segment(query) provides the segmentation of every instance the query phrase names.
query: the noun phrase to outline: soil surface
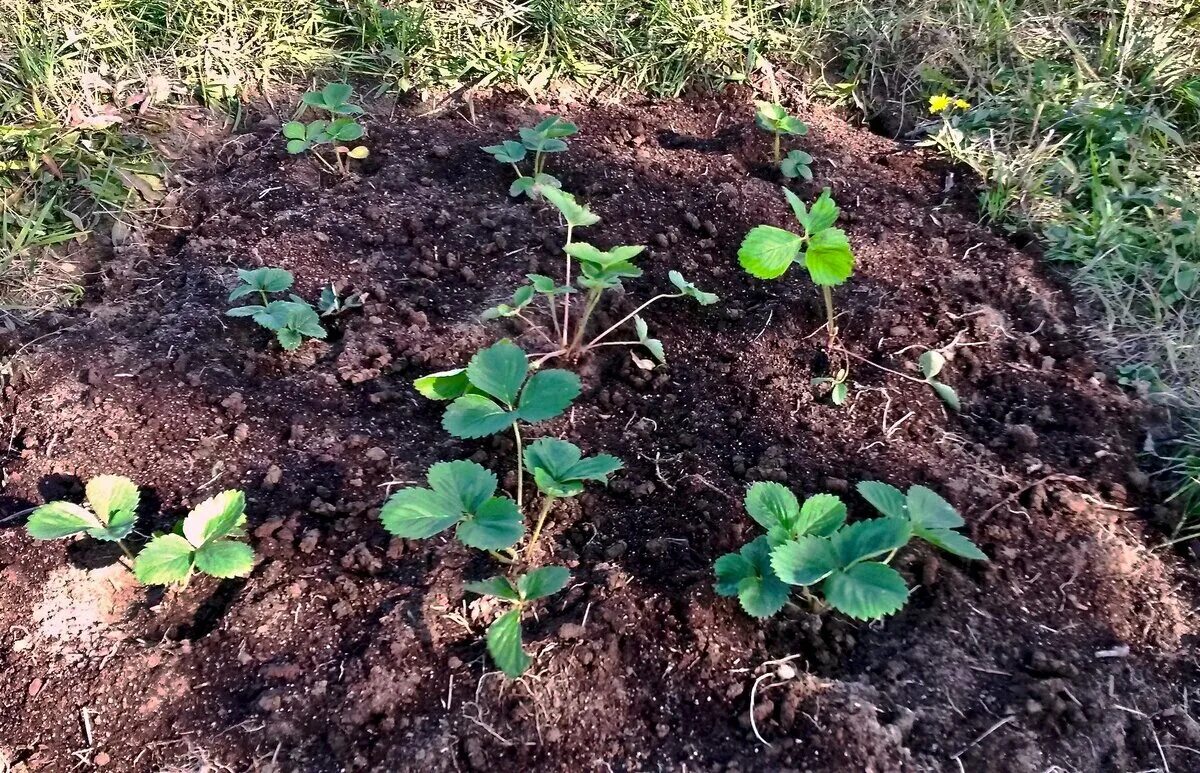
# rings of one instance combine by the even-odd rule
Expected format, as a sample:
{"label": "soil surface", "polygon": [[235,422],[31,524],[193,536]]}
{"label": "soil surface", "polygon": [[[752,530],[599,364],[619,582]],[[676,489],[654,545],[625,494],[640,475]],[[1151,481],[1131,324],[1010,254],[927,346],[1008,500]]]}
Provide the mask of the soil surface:
{"label": "soil surface", "polygon": [[[578,235],[599,245],[647,244],[643,276],[601,307],[598,323],[608,325],[665,286],[670,268],[723,297],[717,306],[661,302],[644,315],[667,349],[668,365],[646,372],[619,346],[578,364],[585,390],[569,414],[533,430],[621,456],[627,470],[554,511],[538,559],[570,566],[573,581],[526,624],[535,665],[519,682],[502,679],[485,655],[481,635],[498,608],[462,591],[463,581],[493,575],[498,565],[446,536],[418,542],[391,539],[377,521],[385,495],[441,459],[473,458],[513,480],[511,440],[457,441],[439,426],[443,407],[416,394],[412,378],[464,364],[474,350],[523,329],[477,318],[531,272],[561,274],[563,229],[548,206],[507,197],[512,172],[480,152],[549,110],[499,98],[424,118],[401,108],[368,122],[371,156],[344,180],[285,152],[274,121],[211,146],[176,197],[172,224],[117,244],[79,309],[51,315],[5,340],[3,423],[9,435],[0,523],[0,755],[15,770],[514,770],[1107,771],[1200,769],[1194,568],[1156,543],[1143,515],[1153,503],[1134,458],[1143,441],[1143,406],[1107,381],[1075,333],[1072,299],[1032,255],[977,224],[973,193],[950,167],[816,110],[803,113],[812,131],[793,145],[813,154],[815,181],[794,186],[806,201],[830,186],[860,263],[853,279],[834,293],[846,349],[894,372],[853,360],[849,404],[836,408],[809,380],[828,374],[820,296],[799,268],[775,283],[751,279],[736,266],[736,249],[750,226],[792,222],[745,94],[597,107],[554,106],[582,129],[548,167],[604,220]],[[855,518],[871,514],[852,486],[863,479],[932,486],[957,506],[991,562],[974,564],[912,546],[895,561],[915,589],[903,612],[870,626],[797,605],[762,623],[713,593],[712,561],[757,535],[740,502],[750,481],[781,480],[800,494],[843,493]],[[48,499],[81,496],[81,482],[98,473],[127,474],[145,488],[139,532],[166,528],[192,505],[227,487],[246,490],[257,568],[243,581],[196,580],[185,590],[147,590],[134,583],[116,552],[87,541],[34,543],[14,514]],[[296,274],[296,292],[313,301],[328,282],[371,294],[366,308],[332,322],[330,338],[288,355],[251,321],[223,317],[237,267],[280,266]],[[956,414],[914,376],[921,351],[956,343],[944,376],[964,403]]]}

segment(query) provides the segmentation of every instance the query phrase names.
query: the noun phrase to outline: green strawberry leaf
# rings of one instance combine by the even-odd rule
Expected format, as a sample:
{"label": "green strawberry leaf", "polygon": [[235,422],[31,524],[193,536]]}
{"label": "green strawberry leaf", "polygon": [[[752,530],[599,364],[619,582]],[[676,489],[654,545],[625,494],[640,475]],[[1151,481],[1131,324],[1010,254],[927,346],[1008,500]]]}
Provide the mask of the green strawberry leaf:
{"label": "green strawberry leaf", "polygon": [[888,484],[876,481],[862,481],[856,487],[857,491],[873,506],[885,516],[897,518],[908,518],[907,503],[905,494],[895,487]]}
{"label": "green strawberry leaf", "polygon": [[458,523],[463,515],[459,503],[453,496],[425,488],[411,487],[398,491],[390,497],[381,510],[380,517],[383,527],[392,535],[408,539],[424,539],[441,532]]}
{"label": "green strawberry leaf", "polygon": [[914,532],[915,536],[945,551],[964,558],[975,560],[987,560],[987,555],[974,544],[970,539],[956,531],[948,528],[933,528],[915,527]]}
{"label": "green strawberry leaf", "polygon": [[573,195],[569,193],[553,187],[545,187],[540,191],[544,197],[559,210],[566,222],[574,227],[580,227],[589,226],[599,222],[600,218],[589,210],[586,206],[578,204]]}
{"label": "green strawberry leaf", "polygon": [[520,609],[513,609],[499,617],[487,630],[487,648],[494,662],[507,677],[515,679],[522,675],[530,664],[530,657],[522,650]]}
{"label": "green strawberry leaf", "polygon": [[950,408],[956,412],[961,412],[961,404],[956,392],[953,388],[946,384],[941,382],[930,380],[928,382],[940,399]]}
{"label": "green strawberry leaf", "polygon": [[295,155],[303,152],[309,148],[309,144],[307,141],[299,139],[294,139],[287,142],[286,147],[286,151],[290,154]]}
{"label": "green strawberry leaf", "polygon": [[253,569],[254,561],[254,553],[250,546],[241,542],[225,539],[207,543],[195,552],[194,560],[196,569],[210,576],[222,579],[248,576]]}
{"label": "green strawberry leaf", "polygon": [[792,528],[792,532],[797,536],[811,534],[822,536],[829,536],[842,527],[846,520],[847,512],[845,504],[836,496],[828,494],[816,494],[805,501]]}
{"label": "green strawberry leaf", "polygon": [[282,133],[285,138],[291,140],[304,140],[306,135],[306,127],[302,122],[296,121],[291,121],[283,125],[282,129]]}
{"label": "green strawberry leaf", "polygon": [[769,225],[760,225],[751,229],[747,234],[738,252],[739,264],[752,276],[762,279],[773,279],[783,275],[795,260],[799,254],[803,239],[794,233]]}
{"label": "green strawberry leaf", "polygon": [[745,508],[752,519],[767,530],[776,527],[789,528],[800,515],[800,505],[796,497],[788,488],[776,482],[760,482],[753,484],[748,490],[744,500]]}
{"label": "green strawberry leaf", "polygon": [[495,576],[484,580],[465,583],[464,587],[466,591],[482,595],[495,597],[514,602],[520,601],[520,595],[507,578],[502,576]]}
{"label": "green strawberry leaf", "polygon": [[471,385],[494,398],[507,406],[513,406],[528,372],[528,362],[524,351],[511,342],[503,340],[476,353],[471,359],[467,368],[467,374]]}
{"label": "green strawberry leaf", "polygon": [[557,566],[548,566],[535,569],[520,577],[517,582],[517,589],[522,599],[526,601],[532,601],[552,595],[562,590],[570,579],[570,573],[565,567]]}
{"label": "green strawberry leaf", "polygon": [[427,474],[427,479],[432,489],[453,499],[461,512],[473,512],[491,498],[497,486],[496,475],[475,462],[459,460],[439,463],[432,465]]}
{"label": "green strawberry leaf", "polygon": [[832,226],[839,216],[840,211],[833,199],[829,188],[825,188],[810,209],[806,226],[806,231],[810,237],[814,237],[820,232]]}
{"label": "green strawberry leaf", "polygon": [[821,286],[835,286],[843,283],[852,275],[855,261],[847,237],[841,229],[833,228],[825,228],[811,237],[803,259],[814,283]]}
{"label": "green strawberry leaf", "polygon": [[511,140],[507,140],[498,145],[484,146],[480,149],[493,156],[498,162],[513,164],[521,162],[526,156],[526,149],[523,144]]}
{"label": "green strawberry leaf", "polygon": [[607,484],[608,476],[623,466],[620,460],[608,454],[601,454],[584,459],[580,449],[572,443],[554,438],[542,438],[529,445],[525,452],[525,466],[533,476],[540,490],[547,495],[559,497],[573,496],[583,490],[582,481],[594,481]]}
{"label": "green strawberry leaf", "polygon": [[569,371],[557,369],[536,372],[529,380],[521,392],[517,412],[520,419],[529,422],[548,420],[561,414],[582,391],[579,377]]}
{"label": "green strawberry leaf", "polygon": [[235,533],[243,527],[246,522],[244,493],[238,490],[226,490],[204,501],[190,512],[183,521],[183,535],[193,547],[198,548],[210,541],[228,536]]}
{"label": "green strawberry leaf", "polygon": [[480,438],[500,432],[511,426],[519,417],[517,413],[507,410],[488,397],[480,394],[466,394],[454,400],[448,407],[442,419],[442,427],[453,436],[467,439]]}
{"label": "green strawberry leaf", "polygon": [[466,394],[470,386],[469,379],[465,368],[459,368],[430,374],[417,379],[413,382],[414,386],[420,394],[429,399],[442,401],[455,399]]}
{"label": "green strawberry leaf", "polygon": [[577,133],[578,129],[576,125],[560,117],[554,116],[550,116],[538,123],[532,130],[549,138],[563,138],[571,136]]}
{"label": "green strawberry leaf", "polygon": [[898,611],[906,603],[909,591],[903,579],[896,570],[884,564],[876,562],[862,562],[834,573],[823,583],[822,590],[826,601],[834,608],[850,617],[861,620],[877,619]]}
{"label": "green strawberry leaf", "polygon": [[464,545],[483,550],[498,550],[511,547],[519,541],[525,532],[522,516],[514,501],[504,496],[488,499],[473,512],[468,512],[457,527],[456,536]]}
{"label": "green strawberry leaf", "polygon": [[922,354],[919,360],[919,365],[924,378],[928,380],[934,378],[940,373],[944,366],[946,361],[944,356],[938,350],[928,350]]}
{"label": "green strawberry leaf", "polygon": [[885,517],[860,521],[840,529],[830,539],[842,565],[847,566],[903,547],[911,537],[911,527],[906,519]]}
{"label": "green strawberry leaf", "polygon": [[194,559],[194,549],[187,539],[177,534],[163,534],[155,537],[143,547],[134,562],[135,577],[144,585],[164,585],[184,582],[191,573]]}
{"label": "green strawberry leaf", "polygon": [[685,280],[683,276],[678,271],[672,270],[668,272],[668,277],[672,284],[686,296],[692,298],[702,305],[710,305],[715,303],[719,300],[719,296],[715,294],[699,290],[694,284]]}
{"label": "green strawberry leaf", "polygon": [[50,540],[95,529],[103,529],[104,525],[88,510],[78,505],[62,501],[56,501],[41,506],[32,512],[25,527],[32,538],[42,540]]}
{"label": "green strawberry leaf", "polygon": [[511,183],[509,189],[509,195],[512,197],[517,197],[521,195],[525,195],[533,198],[535,186],[535,182],[534,178],[526,176],[521,176]]}
{"label": "green strawberry leaf", "polygon": [[926,528],[960,528],[966,523],[954,507],[938,494],[925,486],[915,485],[908,489],[906,501],[909,521],[915,526]]}
{"label": "green strawberry leaf", "polygon": [[785,542],[771,550],[771,566],[781,581],[793,585],[807,586],[817,583],[841,567],[838,556],[828,538],[813,536],[802,536],[797,539]]}
{"label": "green strawberry leaf", "polygon": [[726,596],[737,595],[744,610],[753,617],[764,618],[775,614],[785,605],[791,589],[776,576],[770,561],[770,547],[765,537],[760,537],[743,547],[739,553],[726,554],[718,559],[714,566],[717,579],[715,587],[717,593]]}
{"label": "green strawberry leaf", "polygon": [[120,513],[135,511],[139,503],[139,493],[136,484],[126,477],[113,475],[103,475],[92,478],[86,485],[86,497],[94,513],[101,522],[108,524]]}

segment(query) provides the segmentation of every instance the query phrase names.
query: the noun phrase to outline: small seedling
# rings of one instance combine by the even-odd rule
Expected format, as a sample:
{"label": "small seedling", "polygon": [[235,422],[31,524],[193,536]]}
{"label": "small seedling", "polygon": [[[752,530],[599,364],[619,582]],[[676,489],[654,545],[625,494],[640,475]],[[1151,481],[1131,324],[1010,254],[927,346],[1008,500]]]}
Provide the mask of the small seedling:
{"label": "small seedling", "polygon": [[935,379],[943,369],[946,362],[945,356],[939,350],[928,350],[920,357],[919,366],[926,382],[946,405],[956,412],[961,411],[961,405],[956,392],[952,387]]}
{"label": "small seedling", "polygon": [[392,495],[381,510],[381,523],[390,534],[407,539],[427,539],[455,525],[457,538],[468,547],[491,551],[512,548],[526,532],[522,515],[514,500],[496,493],[497,479],[495,475],[476,463],[468,461],[453,461],[434,464],[427,473],[428,488],[413,487],[402,489]]}
{"label": "small seedling", "polygon": [[621,469],[623,465],[619,459],[609,454],[600,454],[584,459],[581,449],[569,442],[552,438],[541,438],[530,445],[525,453],[525,464],[543,498],[535,527],[526,550],[531,550],[538,540],[548,513],[557,499],[573,497],[582,492],[586,481],[592,481],[607,484],[609,475]]}
{"label": "small seedling", "polygon": [[238,269],[237,273],[241,283],[230,293],[228,300],[232,302],[254,293],[258,293],[264,306],[270,302],[269,295],[286,291],[292,287],[294,280],[292,273],[283,269],[266,267],[258,269],[248,270]]}
{"label": "small seedling", "polygon": [[804,232],[800,235],[769,225],[760,225],[752,228],[745,238],[738,252],[739,262],[748,273],[760,279],[780,278],[801,255],[813,282],[821,287],[825,303],[831,349],[836,339],[837,331],[831,288],[845,282],[853,273],[855,259],[845,232],[833,226],[840,213],[827,187],[813,204],[811,210],[790,190],[783,188],[783,192]]}
{"label": "small seedling", "polygon": [[226,315],[232,317],[250,317],[259,325],[274,332],[279,343],[286,351],[295,351],[301,346],[305,338],[322,340],[326,338],[327,332],[320,323],[320,317],[310,305],[298,296],[292,295],[289,301],[271,301],[264,306],[256,305],[236,307],[227,311]]}
{"label": "small seedling", "polygon": [[827,384],[831,385],[830,392],[830,398],[834,405],[839,406],[843,405],[847,401],[849,394],[849,388],[847,380],[849,375],[849,370],[845,368],[839,369],[834,377],[825,377],[813,378],[810,383],[814,386],[818,386]]}
{"label": "small seedling", "polygon": [[715,564],[717,594],[738,597],[745,611],[755,617],[767,617],[781,610],[791,594],[789,586],[800,586],[805,591],[819,584],[825,603],[846,615],[861,620],[877,619],[898,611],[908,600],[909,589],[902,576],[887,564],[915,536],[943,550],[967,559],[986,560],[986,555],[957,530],[965,523],[949,503],[924,486],[913,486],[906,495],[888,484],[873,482],[859,483],[858,492],[884,516],[848,524],[845,504],[833,494],[816,494],[801,504],[790,490],[778,483],[754,483],[744,500],[748,515],[767,531],[737,552],[720,557]]}
{"label": "small seedling", "polygon": [[[647,323],[638,315],[651,305],[663,299],[688,297],[703,305],[710,305],[720,299],[714,294],[701,291],[674,270],[667,275],[677,291],[657,295],[590,340],[586,339],[591,318],[606,291],[623,289],[622,280],[642,276],[642,271],[633,261],[646,250],[642,245],[623,245],[604,250],[590,244],[573,240],[575,229],[596,224],[601,219],[568,193],[554,188],[542,191],[546,199],[559,210],[566,225],[564,284],[559,286],[553,278],[538,274],[529,274],[530,284],[517,289],[511,301],[485,310],[483,318],[517,317],[555,348],[539,356],[539,363],[556,356],[574,360],[595,347],[612,345],[645,346],[659,363],[666,362],[661,341],[649,337]],[[544,296],[549,313],[549,328],[528,317],[528,308],[537,295]],[[635,325],[637,340],[607,342],[602,340],[631,320]],[[573,319],[571,313],[571,296],[577,292],[575,284],[586,293],[581,306]],[[579,263],[579,275],[573,278],[574,260]],[[561,312],[557,298],[562,298]],[[635,356],[635,362],[646,363]]]}
{"label": "small seedling", "polygon": [[812,156],[802,151],[792,149],[780,163],[781,174],[790,179],[801,178],[808,181],[813,179],[811,164],[813,160]]}
{"label": "small seedling", "polygon": [[[313,156],[330,171],[335,171],[344,175],[349,173],[347,159],[361,159],[369,156],[369,149],[361,144],[352,148],[345,144],[359,140],[365,133],[364,127],[356,120],[347,116],[362,114],[362,108],[348,102],[353,90],[349,85],[341,83],[331,83],[319,91],[306,93],[302,100],[303,104],[329,113],[330,119],[317,119],[310,122],[290,121],[282,126],[282,134],[287,140],[287,150],[291,155],[313,150]],[[317,150],[324,145],[329,145],[333,148],[336,167],[330,166]]]}
{"label": "small seedling", "polygon": [[501,575],[482,581],[466,583],[465,589],[470,592],[494,598],[511,605],[511,609],[500,616],[489,627],[487,633],[487,649],[493,661],[509,679],[516,679],[526,671],[532,661],[522,648],[521,616],[531,603],[561,591],[571,577],[567,568],[556,566],[538,568],[518,577],[515,584]]}
{"label": "small seedling", "polygon": [[[568,146],[564,139],[577,133],[577,126],[564,119],[552,116],[545,119],[532,128],[520,128],[519,141],[507,140],[498,145],[482,146],[483,151],[493,156],[498,162],[511,165],[518,176],[509,189],[510,196],[525,195],[533,199],[546,189],[561,189],[561,181],[544,171],[545,155],[567,151]],[[532,168],[530,175],[525,175],[520,166],[531,151],[533,155]]]}
{"label": "small seedling", "polygon": [[809,128],[802,121],[788,114],[786,110],[781,104],[763,101],[756,101],[756,108],[755,123],[763,130],[773,134],[774,146],[773,144],[774,160],[777,165],[781,163],[781,139],[782,135],[797,136],[807,134]]}
{"label": "small seedling", "polygon": [[355,309],[362,308],[367,297],[367,293],[354,292],[341,296],[336,286],[331,283],[323,288],[318,304],[318,308],[321,317],[335,317]]}
{"label": "small seedling", "polygon": [[221,579],[248,576],[253,567],[254,553],[250,546],[237,540],[242,536],[245,524],[245,497],[242,491],[227,490],[201,503],[180,522],[172,533],[156,535],[140,552],[134,564],[134,573],[139,581],[148,585],[188,584],[193,573],[197,572]]}
{"label": "small seedling", "polygon": [[140,497],[137,485],[127,478],[114,475],[103,475],[90,479],[85,488],[87,507],[64,501],[51,502],[39,507],[32,512],[26,524],[27,531],[33,539],[50,540],[84,533],[95,539],[117,543],[128,558],[132,556],[122,541],[133,529]]}

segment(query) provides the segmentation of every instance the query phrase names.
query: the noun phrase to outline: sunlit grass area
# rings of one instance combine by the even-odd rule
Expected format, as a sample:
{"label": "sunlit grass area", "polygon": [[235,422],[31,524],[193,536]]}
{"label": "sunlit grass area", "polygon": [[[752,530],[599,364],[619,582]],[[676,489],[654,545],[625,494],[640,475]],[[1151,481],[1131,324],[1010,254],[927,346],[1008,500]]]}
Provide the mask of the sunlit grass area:
{"label": "sunlit grass area", "polygon": [[[1183,417],[1200,412],[1200,4],[1197,0],[875,0],[528,0],[291,3],[284,0],[83,0],[76,2],[10,0],[0,10],[0,150],[3,154],[0,260],[6,308],[41,308],[45,301],[20,300],[31,253],[60,250],[103,220],[147,206],[161,186],[161,168],[139,137],[157,107],[202,102],[236,117],[240,100],[270,93],[275,85],[316,75],[355,78],[371,89],[427,93],[466,88],[505,87],[535,95],[568,85],[577,97],[635,91],[664,96],[731,82],[761,83],[766,70],[791,98],[838,101],[898,135],[929,141],[976,170],[987,181],[980,214],[998,225],[1039,235],[1049,260],[1069,268],[1080,297],[1091,309],[1096,346],[1131,382]],[[968,100],[972,107],[945,118],[930,116],[928,98],[943,93]],[[1165,455],[1189,453],[1164,443],[1156,451]]]}

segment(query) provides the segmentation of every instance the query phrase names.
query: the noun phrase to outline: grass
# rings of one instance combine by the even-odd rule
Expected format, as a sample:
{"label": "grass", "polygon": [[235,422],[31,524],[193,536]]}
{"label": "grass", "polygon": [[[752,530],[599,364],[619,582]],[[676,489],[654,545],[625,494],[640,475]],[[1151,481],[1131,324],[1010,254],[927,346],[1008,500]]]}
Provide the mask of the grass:
{"label": "grass", "polygon": [[[980,210],[997,225],[1041,235],[1047,258],[1068,268],[1079,295],[1094,311],[1095,344],[1130,378],[1181,417],[1200,417],[1200,82],[1200,0],[513,0],[323,0],[300,4],[284,0],[9,0],[0,9],[0,125],[0,151],[18,144],[17,163],[0,172],[0,275],[17,296],[26,280],[10,281],[33,264],[16,257],[64,247],[107,215],[122,216],[148,204],[161,173],[140,141],[107,120],[115,104],[127,116],[134,110],[199,101],[236,113],[239,101],[300,77],[348,77],[426,94],[442,89],[502,86],[532,95],[566,86],[579,96],[626,90],[672,97],[691,87],[762,81],[765,69],[789,92],[854,104],[869,118],[887,116],[893,126],[922,135],[979,172],[988,185]],[[975,106],[948,124],[929,118],[926,100],[937,92],[963,96]],[[1200,455],[1200,430],[1181,446],[1159,449],[1179,466]],[[51,153],[29,148],[29,142],[50,143]]]}

